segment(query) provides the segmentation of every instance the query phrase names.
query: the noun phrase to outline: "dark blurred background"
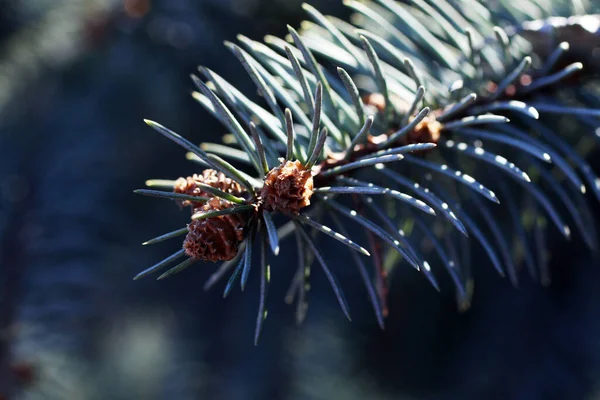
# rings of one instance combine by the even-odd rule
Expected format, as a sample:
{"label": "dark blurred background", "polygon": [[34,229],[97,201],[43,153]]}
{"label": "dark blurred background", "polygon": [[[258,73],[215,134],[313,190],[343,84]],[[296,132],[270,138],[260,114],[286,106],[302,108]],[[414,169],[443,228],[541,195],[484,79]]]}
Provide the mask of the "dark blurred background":
{"label": "dark blurred background", "polygon": [[[201,288],[215,266],[203,265],[164,281],[131,281],[134,274],[167,256],[177,245],[172,241],[145,249],[139,243],[182,226],[188,217],[166,200],[142,198],[131,193],[149,178],[175,178],[199,171],[184,158],[184,151],[148,128],[141,119],[153,119],[196,141],[217,141],[224,129],[190,97],[190,75],[200,63],[216,71],[245,93],[253,94],[252,82],[222,43],[240,33],[259,40],[266,34],[285,35],[285,24],[297,26],[303,17],[300,0],[1,0],[0,5],[0,399],[568,399],[600,399],[600,300],[598,264],[576,243],[553,242],[553,284],[546,289],[524,276],[518,289],[496,276],[483,257],[474,256],[475,280],[473,307],[466,313],[458,313],[451,289],[438,294],[416,275],[400,273],[392,277],[391,311],[386,330],[380,332],[352,263],[334,250],[326,251],[348,295],[354,322],[346,322],[324,277],[315,272],[307,320],[301,328],[294,325],[293,308],[282,301],[293,271],[286,268],[296,256],[285,251],[273,265],[268,317],[258,348],[252,344],[259,280],[252,276],[247,290],[222,300],[222,284],[206,294]],[[325,13],[346,15],[339,0],[311,1]]]}

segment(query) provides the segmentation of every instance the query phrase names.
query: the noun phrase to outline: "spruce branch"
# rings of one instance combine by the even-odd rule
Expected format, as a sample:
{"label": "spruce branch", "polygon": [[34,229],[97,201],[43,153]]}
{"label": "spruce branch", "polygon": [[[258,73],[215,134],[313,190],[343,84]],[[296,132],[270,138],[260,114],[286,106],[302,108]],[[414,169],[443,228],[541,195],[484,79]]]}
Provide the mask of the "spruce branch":
{"label": "spruce branch", "polygon": [[[188,226],[147,241],[149,245],[186,234],[183,249],[136,276],[135,280],[165,267],[185,254],[188,258],[159,277],[166,278],[199,261],[223,261],[204,286],[209,289],[229,274],[223,296],[227,296],[239,278],[243,291],[252,268],[254,244],[260,246],[260,292],[255,337],[257,343],[267,314],[266,298],[271,279],[269,261],[276,262],[283,241],[294,232],[299,262],[285,301],[297,301],[296,320],[300,323],[306,317],[308,285],[312,262],[316,260],[331,285],[344,315],[349,319],[349,309],[341,287],[313,235],[323,232],[351,251],[381,327],[388,312],[385,248],[400,256],[439,290],[431,265],[441,264],[453,281],[461,309],[469,305],[472,285],[469,245],[482,246],[492,267],[516,286],[519,281],[517,261],[497,213],[506,207],[525,249],[524,259],[532,275],[549,282],[547,260],[539,255],[547,252],[545,217],[569,240],[572,223],[589,247],[593,247],[598,237],[587,216],[586,194],[591,193],[600,201],[600,179],[577,149],[590,147],[576,134],[558,132],[556,117],[566,118],[577,129],[600,125],[600,94],[583,86],[592,75],[584,63],[589,59],[571,60],[571,47],[560,40],[549,54],[531,52],[524,40],[533,31],[531,25],[508,26],[506,22],[524,18],[527,8],[501,2],[490,7],[488,20],[468,7],[483,7],[483,3],[416,0],[407,5],[393,0],[360,1],[347,0],[343,3],[360,17],[343,24],[308,5],[302,6],[313,21],[299,31],[288,25],[289,40],[268,36],[263,43],[239,36],[239,44],[226,43],[258,90],[261,100],[252,100],[214,72],[200,66],[199,70],[206,81],[191,77],[198,90],[192,96],[231,132],[222,143],[196,145],[152,120],[146,123],[189,152],[187,158],[206,167],[203,174],[178,180],[154,179],[136,193],[171,199],[193,208]],[[349,221],[366,229],[370,251],[360,245],[346,225]],[[536,224],[520,226],[522,198],[535,210]],[[395,213],[389,213],[377,203],[374,197],[402,202]],[[415,208],[449,223],[442,234]],[[336,231],[323,222],[324,211],[333,211]],[[418,244],[424,239],[432,243],[432,254],[423,254]],[[400,226],[403,222],[415,227],[408,235]],[[350,197],[355,208],[344,204]],[[268,261],[268,247],[275,257]],[[281,217],[288,221],[277,227]],[[558,31],[567,34],[563,25]]]}

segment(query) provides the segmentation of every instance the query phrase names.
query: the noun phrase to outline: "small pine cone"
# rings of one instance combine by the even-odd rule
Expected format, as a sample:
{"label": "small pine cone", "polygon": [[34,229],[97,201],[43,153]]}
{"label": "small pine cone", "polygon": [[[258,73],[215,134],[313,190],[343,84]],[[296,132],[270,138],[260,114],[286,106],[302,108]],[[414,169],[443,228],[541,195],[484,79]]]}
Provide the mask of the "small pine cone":
{"label": "small pine cone", "polygon": [[[234,195],[239,196],[243,191],[240,185],[223,174],[212,169],[207,169],[202,172],[202,175],[196,174],[190,177],[177,179],[174,186],[174,192],[177,193],[200,197],[210,197],[211,195],[203,191],[198,187],[197,183],[202,183]],[[192,206],[194,211],[201,206],[200,202],[196,203],[189,200],[185,200],[183,201],[178,201],[180,207]]]}
{"label": "small pine cone", "polygon": [[[403,143],[404,144],[437,143],[440,138],[440,133],[443,127],[441,123],[436,120],[434,115],[430,114],[421,121],[417,125],[409,134],[405,136]],[[411,122],[415,117],[411,117]]]}
{"label": "small pine cone", "polygon": [[[188,178],[181,177],[176,180],[174,186],[173,192],[176,193],[189,195],[201,197],[204,197],[202,190],[197,187],[195,183],[198,176],[199,175],[195,174],[191,177],[186,177]],[[176,202],[179,204],[180,208],[186,207],[192,205],[192,201],[188,200],[177,200]],[[193,203],[197,206],[200,203]]]}
{"label": "small pine cone", "polygon": [[313,190],[313,177],[311,171],[305,168],[300,161],[289,161],[283,162],[282,159],[282,164],[278,167],[272,169],[265,178],[264,185],[261,191],[261,196],[265,209],[269,211],[278,211],[286,213],[298,214],[300,209],[309,205]]}
{"label": "small pine cone", "polygon": [[[199,260],[214,262],[231,260],[237,254],[239,244],[244,240],[244,231],[245,221],[242,214],[229,214],[226,215],[203,219],[193,220],[188,226],[188,233],[184,242],[183,247],[187,255]],[[226,200],[214,197],[209,200],[200,208],[195,212],[201,213],[226,209],[234,205]]]}
{"label": "small pine cone", "polygon": [[205,184],[209,185],[222,191],[228,193],[238,196],[242,194],[244,190],[239,184],[231,179],[221,172],[216,171],[211,169],[207,169],[202,172],[202,177],[201,182]]}

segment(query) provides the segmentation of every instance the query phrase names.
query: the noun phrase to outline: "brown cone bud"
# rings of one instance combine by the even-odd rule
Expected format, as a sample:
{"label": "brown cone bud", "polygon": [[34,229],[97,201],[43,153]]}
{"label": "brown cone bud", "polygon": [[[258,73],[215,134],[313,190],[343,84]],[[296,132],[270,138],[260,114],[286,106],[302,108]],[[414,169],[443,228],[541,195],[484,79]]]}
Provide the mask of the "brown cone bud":
{"label": "brown cone bud", "polygon": [[269,172],[265,178],[264,185],[260,193],[265,209],[269,211],[279,211],[285,213],[289,213],[298,214],[300,209],[309,205],[313,190],[313,179],[311,171],[305,168],[300,161],[282,161],[282,164]]}
{"label": "brown cone bud", "polygon": [[[177,193],[200,197],[211,197],[211,195],[203,191],[196,183],[202,183],[234,195],[239,196],[243,191],[240,185],[223,174],[212,169],[207,169],[202,172],[202,175],[196,174],[190,177],[177,179],[174,186],[174,192]],[[194,210],[202,204],[200,202],[196,203],[189,200],[184,200],[178,202],[181,207],[191,206]]]}
{"label": "brown cone bud", "polygon": [[[183,247],[187,255],[196,259],[203,261],[212,261],[210,262],[231,260],[237,254],[239,244],[244,240],[244,232],[245,220],[241,214],[230,214],[210,218],[194,220],[188,225],[188,233],[184,242]],[[221,210],[232,207],[233,204],[225,200],[215,197],[209,200],[201,207],[196,210],[196,213],[202,213]]]}
{"label": "brown cone bud", "polygon": [[[404,139],[404,144],[434,143],[439,142],[441,129],[444,128],[442,124],[436,120],[434,115],[430,114],[421,121],[417,125]],[[411,117],[410,122],[415,118]]]}

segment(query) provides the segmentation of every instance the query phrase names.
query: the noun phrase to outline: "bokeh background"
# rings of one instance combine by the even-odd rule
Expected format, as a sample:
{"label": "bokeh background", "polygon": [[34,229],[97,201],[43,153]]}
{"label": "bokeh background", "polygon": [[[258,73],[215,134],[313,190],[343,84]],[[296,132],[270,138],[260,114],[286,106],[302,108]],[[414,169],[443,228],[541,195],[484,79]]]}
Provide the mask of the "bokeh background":
{"label": "bokeh background", "polygon": [[[235,292],[223,301],[220,286],[207,293],[201,288],[215,266],[201,265],[165,281],[131,281],[134,274],[172,253],[174,242],[143,248],[141,242],[184,225],[187,216],[166,200],[142,198],[131,193],[149,178],[175,178],[199,171],[184,158],[184,151],[144,125],[142,118],[154,119],[195,141],[217,141],[224,129],[192,99],[190,75],[200,63],[216,71],[246,93],[253,94],[252,82],[222,43],[241,33],[257,40],[266,34],[284,35],[286,23],[297,26],[303,17],[300,0],[1,0],[0,5],[0,399],[596,399],[600,399],[600,264],[581,245],[551,237],[553,284],[545,289],[524,275],[518,290],[495,275],[485,259],[475,254],[475,289],[472,309],[458,313],[451,289],[436,294],[425,281],[407,273],[392,276],[391,312],[385,332],[379,330],[353,265],[337,246],[326,252],[348,295],[354,321],[346,322],[324,277],[315,272],[308,315],[303,327],[295,326],[292,306],[283,303],[295,256],[284,248],[272,271],[273,281],[269,295],[269,315],[258,347],[252,345],[259,281],[253,276],[245,293]],[[310,2],[326,13],[346,15],[339,0],[315,0]]]}

